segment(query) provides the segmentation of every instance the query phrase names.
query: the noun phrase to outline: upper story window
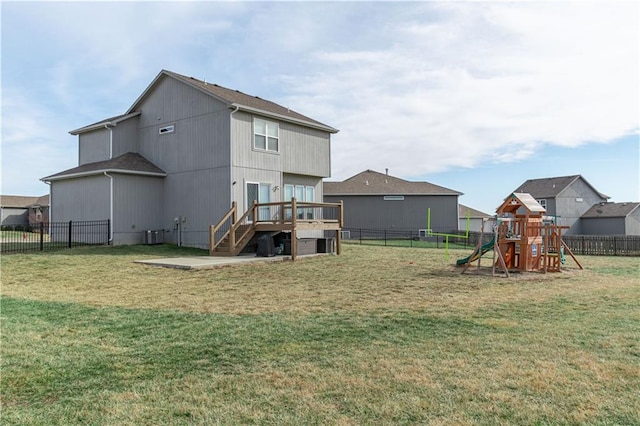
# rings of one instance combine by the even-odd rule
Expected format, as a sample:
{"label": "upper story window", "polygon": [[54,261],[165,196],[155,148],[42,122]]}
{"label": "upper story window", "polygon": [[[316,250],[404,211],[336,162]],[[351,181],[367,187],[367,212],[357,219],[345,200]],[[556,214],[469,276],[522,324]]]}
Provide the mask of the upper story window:
{"label": "upper story window", "polygon": [[254,118],[254,147],[255,149],[278,152],[279,148],[279,127],[278,123],[256,118]]}
{"label": "upper story window", "polygon": [[539,199],[537,200],[536,200],[541,206],[542,207],[546,210],[547,206],[546,199]]}

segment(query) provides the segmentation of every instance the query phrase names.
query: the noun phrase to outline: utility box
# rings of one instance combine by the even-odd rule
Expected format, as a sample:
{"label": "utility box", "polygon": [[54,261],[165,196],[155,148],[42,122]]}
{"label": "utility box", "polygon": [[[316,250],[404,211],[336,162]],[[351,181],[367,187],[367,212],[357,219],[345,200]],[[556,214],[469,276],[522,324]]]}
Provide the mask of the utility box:
{"label": "utility box", "polygon": [[317,252],[320,253],[335,253],[336,249],[335,251],[336,242],[335,238],[319,238],[317,241]]}
{"label": "utility box", "polygon": [[273,238],[269,235],[264,234],[257,238],[257,247],[256,256],[263,257],[270,257],[275,256],[276,252],[275,246]]}
{"label": "utility box", "polygon": [[145,245],[163,244],[163,240],[161,231],[155,230],[148,230],[143,232],[144,242]]}

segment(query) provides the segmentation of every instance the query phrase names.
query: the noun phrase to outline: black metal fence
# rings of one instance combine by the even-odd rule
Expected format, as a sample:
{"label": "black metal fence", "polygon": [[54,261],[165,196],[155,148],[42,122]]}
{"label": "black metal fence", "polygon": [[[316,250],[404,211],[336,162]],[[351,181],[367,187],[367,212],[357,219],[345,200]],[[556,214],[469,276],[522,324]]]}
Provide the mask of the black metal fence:
{"label": "black metal fence", "polygon": [[36,251],[45,251],[82,246],[105,245],[109,244],[110,226],[110,220],[96,221],[43,222],[26,226],[3,226],[0,232],[0,253],[5,254],[22,253]]}
{"label": "black metal fence", "polygon": [[454,230],[447,232],[437,232],[441,235],[430,235],[422,231],[414,230],[387,230],[355,228],[342,228],[342,236],[343,242],[365,245],[374,245],[408,247],[420,247],[445,248],[448,242],[449,246],[464,248],[474,248],[482,236],[483,244],[491,240],[493,236],[491,233],[469,232],[468,237],[465,231]]}
{"label": "black metal fence", "polygon": [[[441,234],[449,234],[448,238],[442,235],[431,236],[416,230],[388,230],[353,228],[343,228],[342,233],[343,242],[368,245],[445,248],[448,239],[449,247],[472,248],[476,246],[481,237],[483,245],[493,238],[493,233],[483,233],[470,231],[467,238],[464,231],[455,230],[448,232],[441,232]],[[564,241],[574,254],[579,255],[624,256],[640,256],[640,236],[636,235],[577,235],[575,236],[562,236]]]}
{"label": "black metal fence", "polygon": [[640,235],[571,235],[562,237],[564,241],[574,254],[581,255],[621,256],[640,256]]}

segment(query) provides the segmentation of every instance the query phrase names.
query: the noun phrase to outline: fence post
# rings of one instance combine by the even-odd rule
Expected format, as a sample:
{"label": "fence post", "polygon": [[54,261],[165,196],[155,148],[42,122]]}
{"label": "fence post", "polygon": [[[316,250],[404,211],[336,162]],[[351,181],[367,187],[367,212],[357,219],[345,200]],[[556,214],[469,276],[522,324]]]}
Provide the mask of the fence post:
{"label": "fence post", "polygon": [[71,248],[72,246],[71,239],[72,241],[72,221],[69,221],[68,228],[68,248]]}
{"label": "fence post", "polygon": [[387,246],[387,232],[388,231],[384,230],[384,242],[385,244],[383,245]]}
{"label": "fence post", "polygon": [[110,219],[107,219],[107,245],[110,245],[114,242],[110,241],[109,242],[109,238],[111,234],[111,226]]}
{"label": "fence post", "polygon": [[43,251],[44,249],[44,222],[40,222],[40,243],[39,247],[40,251]]}

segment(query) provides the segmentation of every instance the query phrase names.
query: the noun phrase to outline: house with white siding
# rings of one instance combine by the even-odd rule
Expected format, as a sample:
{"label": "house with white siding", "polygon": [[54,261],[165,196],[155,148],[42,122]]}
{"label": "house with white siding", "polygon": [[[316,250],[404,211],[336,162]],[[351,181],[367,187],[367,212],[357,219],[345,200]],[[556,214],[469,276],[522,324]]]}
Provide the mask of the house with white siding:
{"label": "house with white siding", "polygon": [[217,223],[236,204],[241,214],[255,203],[267,203],[288,200],[295,196],[299,202],[323,201],[323,178],[330,177],[330,142],[337,129],[270,101],[163,69],[125,113],[71,131],[78,139],[78,166],[43,178],[50,186],[51,221],[111,220],[111,244],[140,244],[147,230],[158,231],[163,242],[207,249],[210,245],[210,225]]}

